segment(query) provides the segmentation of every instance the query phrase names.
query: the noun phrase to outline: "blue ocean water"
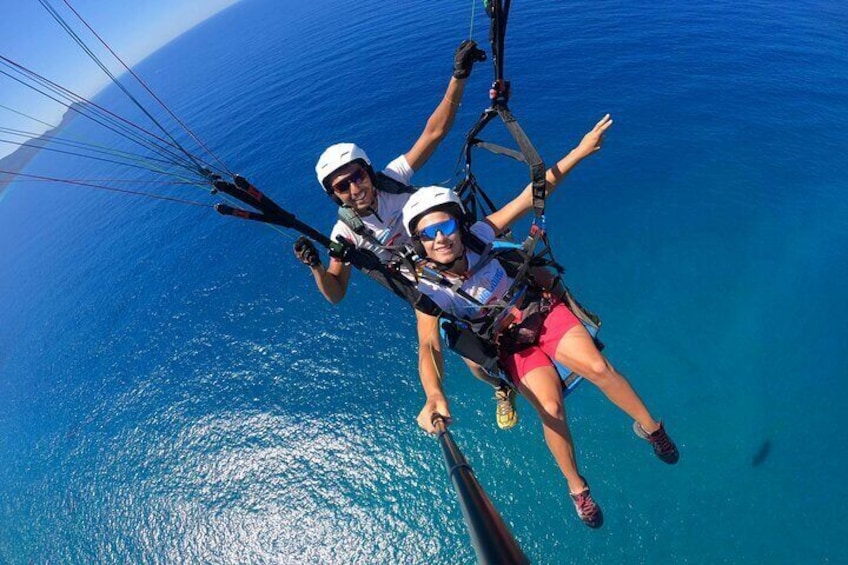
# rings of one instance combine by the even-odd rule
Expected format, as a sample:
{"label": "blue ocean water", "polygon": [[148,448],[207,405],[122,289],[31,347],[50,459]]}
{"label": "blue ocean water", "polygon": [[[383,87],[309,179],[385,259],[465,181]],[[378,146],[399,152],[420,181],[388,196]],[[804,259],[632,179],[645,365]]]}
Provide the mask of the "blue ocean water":
{"label": "blue ocean water", "polygon": [[[519,400],[520,426],[504,433],[494,426],[490,392],[450,358],[447,382],[456,439],[533,563],[629,563],[848,562],[842,513],[848,490],[841,479],[847,441],[841,417],[847,385],[845,280],[848,275],[848,99],[848,57],[844,49],[848,12],[841,3],[641,3],[621,4],[514,2],[507,42],[507,75],[513,82],[512,109],[549,163],[566,153],[606,111],[616,120],[602,151],[579,166],[549,201],[548,220],[554,245],[578,297],[603,317],[606,351],[676,438],[683,457],[676,467],[663,466],[632,436],[627,419],[589,385],[568,398],[567,409],[580,461],[607,519],[601,531],[580,525],[529,404]],[[413,423],[421,404],[412,316],[401,303],[356,274],[347,300],[335,307],[326,303],[290,252],[291,237],[257,224],[218,217],[213,211],[77,188],[18,183],[0,200],[0,460],[0,563],[468,563],[474,556],[435,441]],[[444,0],[422,4],[366,0],[355,5],[329,0],[281,7],[270,0],[246,0],[180,37],[138,66],[141,76],[230,164],[304,220],[329,231],[335,212],[313,179],[313,162],[326,144],[353,139],[381,164],[410,148],[447,83],[454,46],[469,33],[470,3]],[[452,177],[462,136],[485,106],[491,69],[481,65],[471,78],[455,128],[415,181],[433,184]],[[72,178],[133,177],[136,173],[44,153],[29,168]],[[502,202],[526,182],[524,170],[493,160],[481,160],[483,181]],[[212,203],[216,198],[187,189],[150,185],[149,191]],[[485,19],[478,5],[473,35],[485,43]],[[68,129],[94,137],[98,130],[77,119]],[[113,88],[98,99],[123,105]]]}

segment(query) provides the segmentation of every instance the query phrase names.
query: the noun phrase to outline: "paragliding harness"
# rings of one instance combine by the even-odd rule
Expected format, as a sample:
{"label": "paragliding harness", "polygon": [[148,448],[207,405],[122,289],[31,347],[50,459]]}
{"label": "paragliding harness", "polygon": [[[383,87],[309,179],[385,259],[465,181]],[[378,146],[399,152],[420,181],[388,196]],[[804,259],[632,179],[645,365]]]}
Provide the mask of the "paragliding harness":
{"label": "paragliding harness", "polygon": [[[542,159],[508,107],[510,84],[503,76],[504,43],[510,0],[485,0],[486,10],[491,19],[490,38],[495,79],[489,91],[490,103],[468,133],[459,158],[464,160],[464,175],[455,188],[465,207],[467,220],[463,234],[463,243],[481,258],[471,270],[479,270],[488,261],[497,260],[514,281],[503,297],[484,317],[471,320],[462,319],[443,313],[440,318],[440,330],[449,347],[465,358],[473,360],[491,372],[499,369],[505,374],[499,360],[498,350],[513,351],[536,344],[542,324],[551,308],[560,301],[590,330],[600,350],[604,346],[595,336],[601,324],[600,319],[579,304],[562,281],[563,267],[554,260],[545,229],[545,200],[547,193],[546,168]],[[520,244],[507,239],[497,239],[486,245],[467,229],[473,221],[495,211],[496,207],[480,185],[472,171],[472,151],[476,147],[525,163],[530,170],[534,218],[527,238]],[[500,119],[517,145],[517,150],[484,141],[477,136],[496,118]],[[458,290],[459,284],[440,281],[424,268],[418,270],[439,284]]]}
{"label": "paragliding harness", "polygon": [[[580,305],[562,281],[563,267],[554,261],[547,246],[541,253],[534,252],[538,235],[532,235],[522,244],[499,238],[487,244],[466,228],[462,231],[462,240],[467,249],[479,256],[469,267],[466,279],[492,261],[497,261],[513,281],[501,299],[484,305],[460,289],[463,280],[452,282],[436,270],[418,263],[417,274],[422,278],[437,285],[449,288],[486,313],[479,317],[463,318],[444,312],[439,316],[440,331],[449,348],[465,358],[475,362],[491,373],[507,373],[501,363],[499,353],[511,353],[536,344],[544,321],[554,306],[562,302],[585,325],[596,330],[602,325],[598,317]],[[603,344],[595,338],[597,346],[602,349]]]}

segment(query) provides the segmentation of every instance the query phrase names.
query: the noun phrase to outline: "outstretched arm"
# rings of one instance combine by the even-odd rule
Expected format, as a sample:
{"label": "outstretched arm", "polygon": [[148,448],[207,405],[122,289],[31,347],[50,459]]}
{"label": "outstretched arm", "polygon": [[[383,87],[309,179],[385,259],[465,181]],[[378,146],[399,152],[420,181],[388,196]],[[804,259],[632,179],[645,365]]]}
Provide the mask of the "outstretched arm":
{"label": "outstretched arm", "polygon": [[473,41],[467,40],[461,43],[455,52],[454,72],[444,96],[428,120],[422,133],[411,149],[405,155],[407,162],[414,171],[419,170],[427,161],[450,130],[452,126],[464,92],[465,84],[474,62],[485,59],[485,54],[477,48]]}
{"label": "outstretched arm", "polygon": [[352,267],[337,259],[331,258],[327,269],[323,268],[325,267],[320,262],[318,266],[311,269],[318,288],[324,297],[332,304],[338,304],[345,296]]}
{"label": "outstretched arm", "polygon": [[432,422],[432,416],[436,411],[444,417],[446,422],[450,422],[450,414],[447,400],[442,389],[442,378],[444,366],[437,318],[420,312],[416,311],[419,348],[419,374],[426,397],[426,401],[417,418],[418,425],[429,433],[435,433],[436,430]]}
{"label": "outstretched arm", "polygon": [[[551,195],[559,184],[578,163],[588,156],[600,150],[604,134],[613,122],[608,113],[584,136],[579,144],[553,166],[546,171],[546,196]],[[532,209],[532,185],[528,184],[516,198],[490,215],[486,219],[495,229],[496,233],[500,234],[504,231],[514,222]]]}

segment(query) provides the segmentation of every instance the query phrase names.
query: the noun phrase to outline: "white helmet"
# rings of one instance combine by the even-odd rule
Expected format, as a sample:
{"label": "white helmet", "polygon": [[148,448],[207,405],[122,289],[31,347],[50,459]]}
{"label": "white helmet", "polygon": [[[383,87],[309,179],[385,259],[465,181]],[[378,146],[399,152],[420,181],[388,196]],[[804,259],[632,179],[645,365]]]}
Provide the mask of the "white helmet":
{"label": "white helmet", "polygon": [[371,162],[364,150],[354,143],[338,143],[327,148],[320,157],[316,165],[315,169],[318,181],[327,192],[331,193],[331,188],[325,184],[325,180],[336,171],[342,167],[354,161],[362,161],[370,173],[371,167]]}
{"label": "white helmet", "polygon": [[410,196],[402,211],[402,215],[404,227],[409,235],[413,236],[415,224],[426,213],[437,210],[445,210],[454,213],[460,219],[464,216],[465,211],[460,198],[457,193],[448,188],[437,186],[427,186],[419,189]]}

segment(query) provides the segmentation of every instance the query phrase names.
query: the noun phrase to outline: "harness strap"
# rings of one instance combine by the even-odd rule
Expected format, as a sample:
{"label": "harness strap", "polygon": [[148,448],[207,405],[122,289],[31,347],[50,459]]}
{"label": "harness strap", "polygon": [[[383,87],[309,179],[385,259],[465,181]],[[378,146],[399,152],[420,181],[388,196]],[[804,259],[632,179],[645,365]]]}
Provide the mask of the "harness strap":
{"label": "harness strap", "polygon": [[495,255],[493,252],[493,247],[492,243],[488,243],[480,252],[474,251],[479,255],[479,259],[473,266],[469,266],[467,277],[470,278],[491,262]]}
{"label": "harness strap", "polygon": [[449,289],[476,306],[484,306],[484,304],[469,294],[461,288],[464,281],[461,279],[455,282],[451,282],[448,278],[438,271],[424,264],[420,264],[417,271],[418,275],[423,279]]}
{"label": "harness strap", "polygon": [[376,237],[373,231],[365,225],[360,216],[352,209],[348,207],[340,207],[338,211],[338,218],[355,233],[373,245],[383,248],[382,243]]}
{"label": "harness strap", "polygon": [[516,119],[505,105],[498,105],[497,110],[506,127],[518,145],[521,153],[524,157],[524,161],[530,168],[532,183],[532,193],[534,213],[537,219],[543,222],[544,218],[546,191],[545,165],[541,157]]}
{"label": "harness strap", "polygon": [[472,145],[489,151],[492,153],[509,157],[520,162],[526,163],[526,159],[523,153],[519,151],[501,146],[496,144],[479,140],[475,140]]}

